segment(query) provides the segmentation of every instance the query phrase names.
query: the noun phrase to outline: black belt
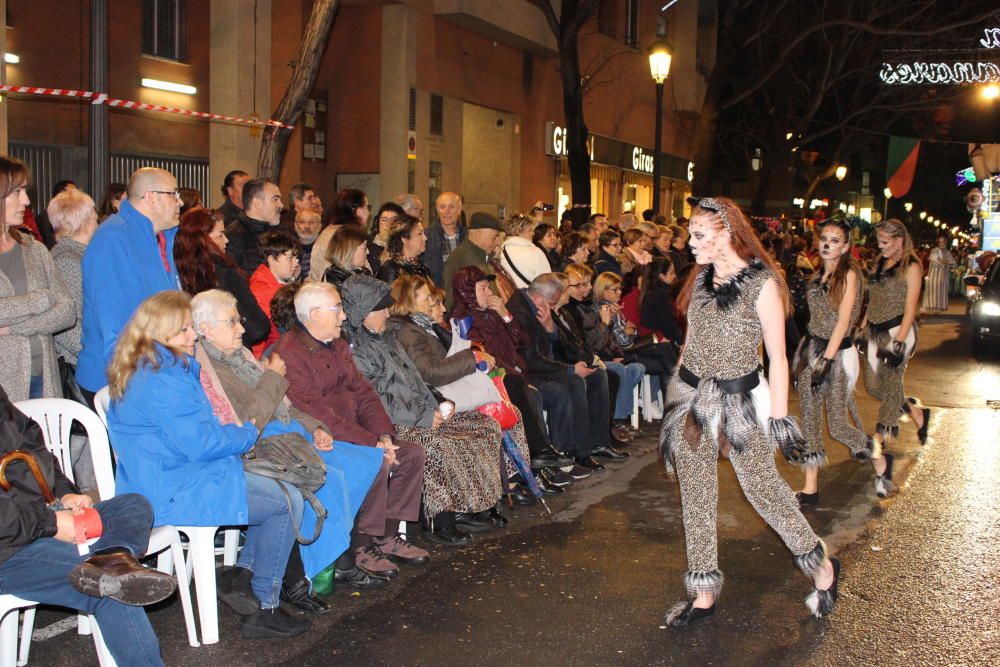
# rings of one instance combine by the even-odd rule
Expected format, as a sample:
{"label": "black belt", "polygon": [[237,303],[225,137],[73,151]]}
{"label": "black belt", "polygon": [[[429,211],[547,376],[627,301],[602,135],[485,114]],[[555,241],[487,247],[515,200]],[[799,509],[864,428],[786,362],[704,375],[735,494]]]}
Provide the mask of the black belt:
{"label": "black belt", "polygon": [[875,332],[884,332],[901,325],[903,320],[903,314],[882,323],[872,323],[868,325],[870,329]]}
{"label": "black belt", "polygon": [[[853,338],[850,332],[849,332],[844,335],[837,351],[849,349],[852,345]],[[809,333],[809,338],[819,342],[824,349],[829,343],[829,339],[823,338],[810,334]]]}
{"label": "black belt", "polygon": [[[716,381],[723,393],[730,394],[737,394],[749,392],[758,386],[760,381],[759,374],[760,370],[759,366],[758,368],[743,376],[728,380],[716,379]],[[686,367],[682,365],[678,371],[679,378],[693,388],[698,388],[701,379]]]}

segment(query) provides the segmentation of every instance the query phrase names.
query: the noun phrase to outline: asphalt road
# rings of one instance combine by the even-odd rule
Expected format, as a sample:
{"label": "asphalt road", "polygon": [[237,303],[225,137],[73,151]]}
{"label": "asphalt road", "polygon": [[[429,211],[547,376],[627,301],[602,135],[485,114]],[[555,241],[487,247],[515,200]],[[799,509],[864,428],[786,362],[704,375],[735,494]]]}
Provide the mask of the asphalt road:
{"label": "asphalt road", "polygon": [[[221,643],[196,649],[187,647],[178,603],[151,611],[167,665],[477,665],[987,665],[1000,661],[1000,567],[997,563],[1000,522],[1000,417],[985,401],[1000,398],[1000,358],[971,359],[960,304],[946,314],[924,318],[918,351],[907,376],[907,390],[934,408],[929,443],[921,448],[909,423],[896,446],[898,491],[882,502],[875,497],[870,467],[850,460],[844,447],[828,442],[829,463],[820,480],[822,506],[806,512],[811,524],[844,562],[840,601],[832,617],[819,621],[810,617],[803,601],[811,588],[778,538],[749,507],[727,462],[720,461],[720,563],[728,579],[713,620],[681,632],[662,627],[662,615],[683,596],[684,546],[677,485],[667,479],[655,453],[656,425],[647,426],[632,448],[633,458],[550,501],[551,517],[539,507],[512,509],[509,528],[479,536],[473,546],[453,551],[434,546],[430,564],[404,570],[390,586],[373,594],[336,590],[330,598],[335,611],[314,621],[312,632],[291,642],[242,641],[236,617],[220,609]],[[32,644],[32,664],[75,665],[95,663],[91,642],[70,631]],[[859,388],[858,402],[868,430],[874,427],[877,405]],[[42,611],[36,624],[39,630],[68,617],[57,611]],[[782,462],[779,468],[795,489],[801,473]]]}

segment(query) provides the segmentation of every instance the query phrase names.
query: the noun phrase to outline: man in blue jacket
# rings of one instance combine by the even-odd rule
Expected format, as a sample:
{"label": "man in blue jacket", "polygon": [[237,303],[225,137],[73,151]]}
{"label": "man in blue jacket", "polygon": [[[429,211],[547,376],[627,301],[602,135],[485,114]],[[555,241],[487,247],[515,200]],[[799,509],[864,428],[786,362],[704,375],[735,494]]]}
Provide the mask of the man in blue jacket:
{"label": "man in blue jacket", "polygon": [[98,229],[84,254],[82,262],[83,298],[81,350],[75,378],[92,405],[94,393],[107,384],[106,369],[112,355],[119,334],[140,303],[148,297],[161,291],[178,289],[179,283],[173,257],[173,248],[181,203],[175,178],[169,171],[153,168],[141,168],[133,173],[127,187],[127,199],[122,202],[118,213],[109,217]]}

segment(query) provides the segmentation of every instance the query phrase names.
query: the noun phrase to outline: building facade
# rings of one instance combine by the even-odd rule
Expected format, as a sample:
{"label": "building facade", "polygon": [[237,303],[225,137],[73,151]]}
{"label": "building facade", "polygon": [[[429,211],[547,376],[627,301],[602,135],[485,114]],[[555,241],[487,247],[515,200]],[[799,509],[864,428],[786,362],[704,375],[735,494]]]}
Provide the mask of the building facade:
{"label": "building facade", "polygon": [[[327,201],[342,187],[363,188],[374,205],[407,191],[419,195],[430,213],[436,194],[451,189],[463,193],[467,211],[484,210],[502,216],[540,201],[556,204],[568,196],[568,173],[558,130],[565,126],[556,43],[541,12],[526,0],[345,0],[338,14],[307,107],[292,133],[280,180],[283,191],[297,181],[312,183]],[[690,175],[694,126],[714,59],[715,3],[710,0],[681,0],[663,16],[656,0],[605,0],[580,32],[580,60],[585,89],[584,116],[593,136],[592,207],[610,215],[647,208],[651,204],[655,93],[645,49],[660,35],[672,43],[674,58],[664,94],[662,208],[681,215]],[[265,120],[283,95],[312,5],[311,0],[116,0],[109,4],[109,93],[112,97]],[[255,170],[260,131],[167,113],[110,110],[112,176],[156,158],[175,168],[191,165],[180,184],[198,187],[209,205],[220,204],[218,186],[228,169]],[[20,60],[5,67],[8,84],[89,90],[89,0],[8,0],[7,50]],[[86,182],[87,104],[77,100],[14,96],[7,105],[10,153],[38,161],[57,157],[45,167],[52,176]],[[170,92],[142,85],[149,78],[192,87],[185,92]]]}

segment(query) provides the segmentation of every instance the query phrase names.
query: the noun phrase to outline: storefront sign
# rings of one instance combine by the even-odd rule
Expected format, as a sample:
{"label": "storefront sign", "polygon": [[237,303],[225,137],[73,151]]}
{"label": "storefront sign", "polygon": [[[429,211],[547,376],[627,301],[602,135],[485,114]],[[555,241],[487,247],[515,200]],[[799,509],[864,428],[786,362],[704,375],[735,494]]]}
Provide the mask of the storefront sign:
{"label": "storefront sign", "polygon": [[[606,165],[647,174],[653,174],[654,155],[652,150],[599,135],[591,134],[588,140],[591,161],[596,164]],[[661,153],[661,173],[662,177],[692,181],[694,164],[686,159],[665,153]],[[545,127],[545,154],[556,157],[566,157],[568,153],[565,128],[559,126],[553,122],[546,122]]]}

